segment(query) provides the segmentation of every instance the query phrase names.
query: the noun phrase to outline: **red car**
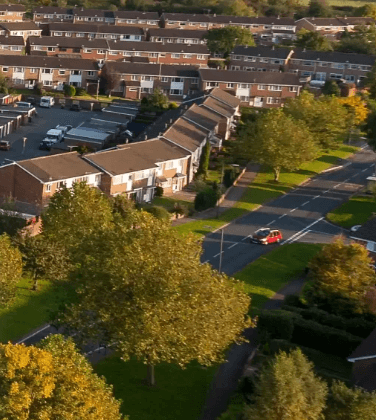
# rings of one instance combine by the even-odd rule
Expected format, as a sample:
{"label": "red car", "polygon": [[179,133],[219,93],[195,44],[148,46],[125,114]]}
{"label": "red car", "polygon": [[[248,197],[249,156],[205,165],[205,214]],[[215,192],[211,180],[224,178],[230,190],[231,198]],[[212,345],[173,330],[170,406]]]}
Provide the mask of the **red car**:
{"label": "red car", "polygon": [[277,242],[278,244],[283,238],[282,234],[279,230],[275,229],[266,228],[262,228],[258,230],[257,230],[251,238],[251,242],[266,245]]}

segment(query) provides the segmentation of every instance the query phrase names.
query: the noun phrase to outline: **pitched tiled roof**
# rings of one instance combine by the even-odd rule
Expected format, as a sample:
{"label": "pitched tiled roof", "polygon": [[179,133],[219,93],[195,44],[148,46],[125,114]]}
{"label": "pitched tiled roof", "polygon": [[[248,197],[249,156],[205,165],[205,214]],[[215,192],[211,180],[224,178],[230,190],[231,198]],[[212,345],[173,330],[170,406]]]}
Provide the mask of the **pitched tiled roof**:
{"label": "pitched tiled roof", "polygon": [[372,66],[375,62],[376,57],[371,55],[360,54],[352,53],[345,53],[334,51],[327,52],[321,51],[306,50],[295,48],[291,59],[312,60],[326,62],[333,62],[357,64],[366,65],[370,65]]}
{"label": "pitched tiled roof", "polygon": [[222,115],[228,117],[232,117],[234,114],[234,109],[230,106],[214,98],[209,96],[203,102],[201,106],[204,106],[212,110],[217,112]]}
{"label": "pitched tiled roof", "polygon": [[199,72],[203,81],[207,81],[237,83],[247,83],[281,85],[299,85],[299,76],[288,73],[266,72],[248,71],[233,71],[227,70],[205,69],[199,69]]}
{"label": "pitched tiled roof", "polygon": [[148,64],[121,62],[108,62],[104,65],[113,72],[124,74],[138,74],[159,76],[170,76],[187,77],[191,77],[195,78],[199,77],[198,68],[194,66],[177,65],[171,66],[173,65]]}
{"label": "pitched tiled roof", "polygon": [[249,56],[258,57],[256,56],[262,57],[275,58],[280,59],[284,59],[286,60],[292,50],[285,48],[264,47],[262,46],[251,47],[253,46],[245,46],[237,45],[230,54]]}
{"label": "pitched tiled roof", "polygon": [[6,11],[21,12],[25,12],[25,6],[20,4],[1,4],[0,7],[0,11]]}
{"label": "pitched tiled roof", "polygon": [[49,31],[75,32],[90,33],[125,34],[143,35],[144,33],[143,29],[139,27],[127,26],[106,25],[102,25],[87,23],[80,23],[58,22],[50,22],[49,25]]}
{"label": "pitched tiled roof", "polygon": [[178,147],[159,139],[151,140],[123,145],[117,149],[99,152],[91,154],[85,155],[85,159],[91,162],[113,176],[119,175],[127,173],[156,168],[158,163],[170,160],[183,158],[187,156],[187,152]]}
{"label": "pitched tiled roof", "polygon": [[73,13],[73,9],[75,8],[53,7],[55,6],[40,6],[33,9],[33,13],[48,14],[59,14],[72,15]]}
{"label": "pitched tiled roof", "polygon": [[32,30],[34,31],[41,30],[38,25],[34,24],[36,23],[29,21],[31,22],[2,22],[1,21],[0,26],[6,30],[12,31],[17,30],[21,30],[19,31],[26,30]]}
{"label": "pitched tiled roof", "polygon": [[20,45],[24,46],[25,44],[24,38],[21,36],[0,36],[0,44],[3,45]]}
{"label": "pitched tiled roof", "polygon": [[153,37],[180,38],[189,39],[202,39],[202,38],[207,32],[208,31],[202,30],[194,30],[176,29],[154,28],[150,28],[148,32],[151,35],[149,36]]}
{"label": "pitched tiled roof", "polygon": [[141,42],[133,41],[109,41],[108,42],[111,50],[120,51],[133,51],[156,52],[163,52],[184,53],[207,54],[211,54],[207,48],[204,44],[189,44],[167,43],[140,41]]}
{"label": "pitched tiled roof", "polygon": [[322,26],[331,27],[329,26],[336,27],[344,27],[350,25],[350,26],[355,25],[368,25],[376,22],[374,19],[367,17],[344,17],[326,18],[306,17],[305,20],[309,22],[313,25],[321,27]]}
{"label": "pitched tiled roof", "polygon": [[175,122],[163,135],[163,137],[184,148],[194,153],[200,145],[204,142],[208,134],[207,130],[203,129],[192,123],[183,118],[178,118]]}
{"label": "pitched tiled roof", "polygon": [[219,100],[220,101],[224,102],[233,108],[237,108],[240,105],[241,101],[233,95],[219,88],[215,88],[210,92],[210,96]]}
{"label": "pitched tiled roof", "polygon": [[45,183],[88,175],[89,174],[95,174],[99,173],[98,169],[94,167],[82,159],[80,155],[76,152],[69,153],[59,154],[18,161],[16,164],[23,168],[40,180]]}
{"label": "pitched tiled roof", "polygon": [[197,104],[194,104],[184,113],[182,117],[193,122],[193,123],[197,123],[200,127],[203,127],[208,130],[212,131],[216,128],[219,123],[223,118],[223,117],[205,107],[198,106]]}
{"label": "pitched tiled roof", "polygon": [[159,20],[159,16],[158,12],[153,12],[133,11],[128,10],[126,11],[116,11],[114,12],[114,16],[119,19],[131,19],[144,20],[142,19],[151,20]]}
{"label": "pitched tiled roof", "polygon": [[5,66],[29,67],[36,68],[53,68],[58,69],[60,68],[93,71],[98,71],[98,66],[96,62],[90,60],[82,59],[62,58],[45,56],[43,57],[31,55],[30,56],[14,55],[0,55],[0,65]]}
{"label": "pitched tiled roof", "polygon": [[107,41],[104,39],[92,39],[72,37],[60,37],[46,36],[38,37],[29,37],[29,41],[30,45],[50,46],[73,47],[71,48],[79,47],[94,48],[107,49],[108,47]]}

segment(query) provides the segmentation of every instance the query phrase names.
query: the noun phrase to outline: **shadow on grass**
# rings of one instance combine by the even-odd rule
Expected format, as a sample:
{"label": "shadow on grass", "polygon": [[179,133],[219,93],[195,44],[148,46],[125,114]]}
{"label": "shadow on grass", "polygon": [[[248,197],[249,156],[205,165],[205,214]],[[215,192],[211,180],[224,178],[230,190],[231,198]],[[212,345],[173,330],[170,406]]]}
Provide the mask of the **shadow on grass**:
{"label": "shadow on grass", "polygon": [[341,159],[336,156],[330,155],[325,155],[318,158],[317,157],[316,161],[322,162],[330,164],[337,164],[339,161]]}

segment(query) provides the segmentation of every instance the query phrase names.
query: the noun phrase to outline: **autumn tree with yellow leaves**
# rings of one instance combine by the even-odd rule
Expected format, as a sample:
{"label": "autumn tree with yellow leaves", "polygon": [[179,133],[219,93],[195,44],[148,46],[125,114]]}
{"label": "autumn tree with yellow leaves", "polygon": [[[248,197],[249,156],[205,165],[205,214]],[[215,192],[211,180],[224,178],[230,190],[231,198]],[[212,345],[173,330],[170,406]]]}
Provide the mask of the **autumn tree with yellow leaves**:
{"label": "autumn tree with yellow leaves", "polygon": [[21,277],[22,273],[22,256],[18,249],[13,246],[9,237],[5,234],[0,236],[0,307],[8,306],[15,298],[17,284]]}
{"label": "autumn tree with yellow leaves", "polygon": [[96,375],[88,361],[77,350],[72,340],[65,340],[61,335],[53,335],[41,342],[37,347],[20,344],[0,344],[0,418],[6,420],[125,420],[129,418],[121,415],[120,410],[120,402],[115,399],[112,394],[112,387],[106,384],[104,380]]}

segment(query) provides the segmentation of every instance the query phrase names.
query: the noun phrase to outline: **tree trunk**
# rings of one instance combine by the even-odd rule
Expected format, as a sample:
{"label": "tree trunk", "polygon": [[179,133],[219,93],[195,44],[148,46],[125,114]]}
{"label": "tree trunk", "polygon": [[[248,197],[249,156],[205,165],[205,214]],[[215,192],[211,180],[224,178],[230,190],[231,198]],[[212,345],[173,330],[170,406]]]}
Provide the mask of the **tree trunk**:
{"label": "tree trunk", "polygon": [[147,367],[147,382],[148,386],[155,386],[155,376],[154,365],[148,364]]}
{"label": "tree trunk", "polygon": [[273,168],[274,176],[274,181],[277,182],[279,181],[280,169],[278,166],[277,168]]}
{"label": "tree trunk", "polygon": [[34,276],[33,281],[33,285],[32,289],[33,291],[37,291],[38,287],[38,280],[37,276]]}

